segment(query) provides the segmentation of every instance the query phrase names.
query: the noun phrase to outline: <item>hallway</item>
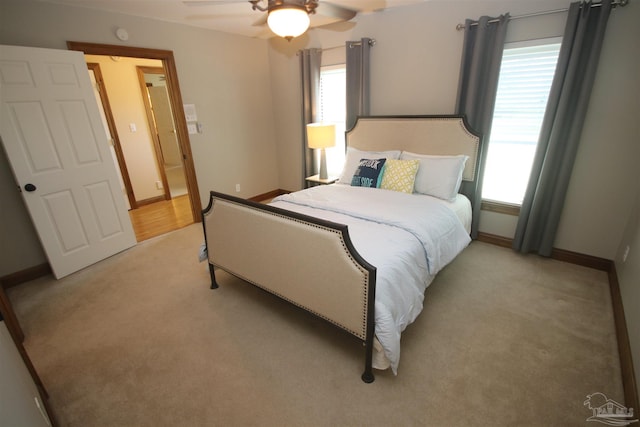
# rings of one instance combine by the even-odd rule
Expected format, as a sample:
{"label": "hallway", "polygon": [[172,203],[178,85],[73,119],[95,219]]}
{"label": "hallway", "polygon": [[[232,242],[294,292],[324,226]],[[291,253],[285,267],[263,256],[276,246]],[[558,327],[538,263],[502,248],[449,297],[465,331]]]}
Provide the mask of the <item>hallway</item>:
{"label": "hallway", "polygon": [[171,200],[158,202],[143,206],[129,211],[130,218],[135,232],[137,241],[139,242],[173,231],[191,224],[194,222],[192,216],[189,199],[187,194],[181,196],[175,197]]}

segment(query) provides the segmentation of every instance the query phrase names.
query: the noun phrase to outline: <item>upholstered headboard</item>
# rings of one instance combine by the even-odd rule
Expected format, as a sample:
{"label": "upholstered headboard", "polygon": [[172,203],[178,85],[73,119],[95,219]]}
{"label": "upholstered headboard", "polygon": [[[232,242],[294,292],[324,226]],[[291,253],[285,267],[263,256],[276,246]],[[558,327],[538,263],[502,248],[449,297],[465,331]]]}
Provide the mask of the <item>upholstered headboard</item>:
{"label": "upholstered headboard", "polygon": [[399,150],[422,154],[439,155],[456,155],[463,154],[469,156],[463,175],[463,181],[475,181],[478,170],[481,136],[471,129],[466,122],[464,116],[455,116],[374,116],[358,117],[354,127],[346,132],[346,144],[359,150],[372,151]]}

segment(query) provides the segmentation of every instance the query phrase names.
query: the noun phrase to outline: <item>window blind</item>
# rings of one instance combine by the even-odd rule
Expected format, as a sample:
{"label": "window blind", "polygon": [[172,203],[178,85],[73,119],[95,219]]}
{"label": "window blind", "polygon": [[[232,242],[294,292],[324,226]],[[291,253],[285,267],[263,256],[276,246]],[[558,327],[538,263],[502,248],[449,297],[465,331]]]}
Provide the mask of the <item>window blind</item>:
{"label": "window blind", "polygon": [[489,146],[483,191],[483,198],[513,204],[521,204],[527,184],[551,85],[554,75],[560,47],[558,42],[527,46],[505,47],[501,67]]}
{"label": "window blind", "polygon": [[345,148],[344,134],[345,130],[346,110],[346,69],[344,64],[334,66],[321,67],[320,84],[319,121],[326,123],[332,123],[336,125],[336,146],[326,150],[327,164],[327,168],[330,175],[338,175],[343,167]]}

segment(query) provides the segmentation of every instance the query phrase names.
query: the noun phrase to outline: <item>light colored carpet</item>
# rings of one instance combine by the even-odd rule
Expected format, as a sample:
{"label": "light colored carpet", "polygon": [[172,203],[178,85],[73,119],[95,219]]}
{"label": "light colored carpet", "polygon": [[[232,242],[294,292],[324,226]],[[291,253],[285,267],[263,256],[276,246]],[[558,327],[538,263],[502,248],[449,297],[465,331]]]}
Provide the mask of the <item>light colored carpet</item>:
{"label": "light colored carpet", "polygon": [[424,313],[403,334],[399,375],[377,371],[373,385],[360,381],[365,351],[354,338],[224,273],[219,273],[220,290],[210,291],[207,267],[196,259],[202,237],[201,224],[196,224],[148,241],[60,281],[45,277],[10,289],[8,293],[27,337],[24,344],[50,395],[50,400],[61,426],[449,426],[584,426],[592,412],[582,405],[588,393],[600,392],[619,402],[624,402],[607,277],[603,272],[534,256],[523,256],[506,249],[479,242],[472,243],[427,289]]}

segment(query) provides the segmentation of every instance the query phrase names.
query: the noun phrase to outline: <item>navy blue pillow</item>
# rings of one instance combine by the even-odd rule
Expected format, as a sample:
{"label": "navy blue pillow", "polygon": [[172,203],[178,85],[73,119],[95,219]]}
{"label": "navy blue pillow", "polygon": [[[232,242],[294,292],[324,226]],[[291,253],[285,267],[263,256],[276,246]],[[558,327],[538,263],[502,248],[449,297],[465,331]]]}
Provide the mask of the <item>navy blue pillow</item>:
{"label": "navy blue pillow", "polygon": [[351,186],[356,186],[378,188],[382,179],[382,173],[386,158],[380,159],[361,159],[351,181]]}

